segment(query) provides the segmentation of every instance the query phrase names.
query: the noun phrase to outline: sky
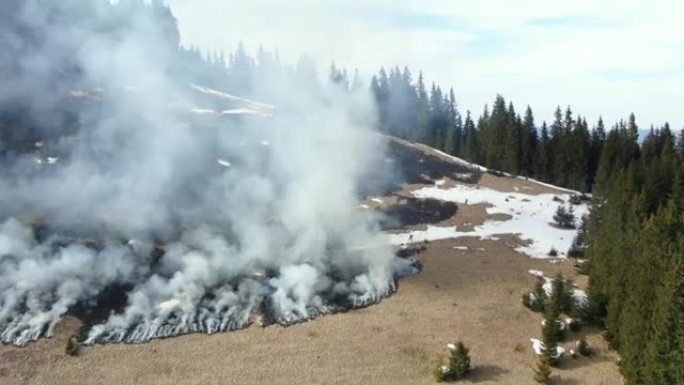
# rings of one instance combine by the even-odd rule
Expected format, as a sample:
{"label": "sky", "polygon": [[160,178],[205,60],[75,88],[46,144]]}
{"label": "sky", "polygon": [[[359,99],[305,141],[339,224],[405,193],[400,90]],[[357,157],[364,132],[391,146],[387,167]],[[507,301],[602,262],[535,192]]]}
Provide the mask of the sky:
{"label": "sky", "polygon": [[551,119],[556,106],[568,106],[594,124],[601,114],[609,125],[634,112],[640,127],[659,126],[668,121],[676,131],[684,127],[684,24],[681,20],[684,4],[681,0],[632,1],[628,0],[520,0],[516,1],[494,0],[250,0],[236,1],[214,0],[168,0],[179,22],[184,45],[196,45],[203,49],[231,51],[242,41],[253,54],[260,45],[269,50],[277,48],[284,62],[294,64],[302,54],[313,55],[321,72],[333,61],[346,68],[359,70],[367,80],[381,67],[408,66],[416,78],[420,69],[428,81],[435,81],[445,89],[453,86],[460,111],[471,110],[476,115],[500,93],[520,111],[530,104],[538,121]]}

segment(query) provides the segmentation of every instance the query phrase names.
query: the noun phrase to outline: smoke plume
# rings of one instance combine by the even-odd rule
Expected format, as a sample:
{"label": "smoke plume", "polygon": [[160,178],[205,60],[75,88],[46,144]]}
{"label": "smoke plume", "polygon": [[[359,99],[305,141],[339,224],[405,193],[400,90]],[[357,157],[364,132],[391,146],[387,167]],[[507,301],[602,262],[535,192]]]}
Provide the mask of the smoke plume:
{"label": "smoke plume", "polygon": [[[394,291],[394,279],[407,265],[393,256],[373,219],[357,209],[359,188],[368,167],[384,153],[381,141],[370,132],[375,114],[368,95],[305,78],[306,68],[300,64],[291,77],[272,72],[254,76],[237,93],[266,98],[268,103],[255,102],[216,90],[202,79],[203,71],[188,63],[178,45],[178,33],[170,10],[157,2],[145,6],[133,0],[115,2],[85,0],[9,0],[0,5],[0,211],[0,341],[20,345],[52,334],[56,324],[67,312],[104,308],[112,311],[97,318],[84,337],[87,343],[111,341],[139,342],[191,332],[216,332],[246,327],[259,314],[268,322],[287,324],[312,318],[318,315],[374,303]],[[106,307],[118,293],[125,298],[119,306]]]}

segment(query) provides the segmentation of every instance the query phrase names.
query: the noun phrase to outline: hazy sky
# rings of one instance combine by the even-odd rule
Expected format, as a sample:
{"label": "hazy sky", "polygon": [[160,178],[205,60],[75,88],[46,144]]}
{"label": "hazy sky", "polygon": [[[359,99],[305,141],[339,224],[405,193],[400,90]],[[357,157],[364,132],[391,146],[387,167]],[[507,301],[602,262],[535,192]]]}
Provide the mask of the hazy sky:
{"label": "hazy sky", "polygon": [[641,128],[669,121],[676,130],[684,127],[684,2],[677,0],[636,1],[622,0],[521,0],[517,1],[493,0],[249,0],[237,1],[215,0],[168,0],[179,20],[184,43],[197,45],[205,49],[232,50],[242,40],[253,53],[261,43],[267,49],[278,48],[284,61],[294,63],[302,52],[315,56],[320,70],[327,69],[331,60],[349,68],[357,68],[368,77],[381,66],[408,65],[416,76],[421,68],[427,79],[437,81],[445,88],[453,86],[462,112],[469,108],[477,114],[500,92],[520,110],[530,103],[538,120],[550,119],[556,105],[570,105],[593,124],[600,113],[610,123],[634,111]]}

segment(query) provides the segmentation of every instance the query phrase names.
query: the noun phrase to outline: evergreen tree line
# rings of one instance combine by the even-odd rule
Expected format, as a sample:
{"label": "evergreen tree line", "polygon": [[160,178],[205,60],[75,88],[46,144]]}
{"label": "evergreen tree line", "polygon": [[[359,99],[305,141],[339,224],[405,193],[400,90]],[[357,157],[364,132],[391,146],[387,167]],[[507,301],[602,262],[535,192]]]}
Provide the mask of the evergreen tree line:
{"label": "evergreen tree line", "polygon": [[388,72],[383,68],[372,78],[370,87],[379,108],[379,130],[390,135],[421,142],[448,153],[482,165],[492,169],[535,178],[545,182],[585,192],[591,191],[596,181],[601,154],[611,131],[620,132],[619,138],[627,138],[635,147],[638,139],[638,127],[633,114],[625,121],[621,121],[607,131],[602,118],[591,129],[585,117],[574,114],[569,106],[563,111],[559,106],[555,112],[553,122],[549,125],[544,121],[540,127],[536,125],[533,110],[528,106],[521,114],[499,94],[490,108],[486,105],[480,117],[474,118],[469,110],[463,118],[458,109],[452,88],[447,93],[439,86],[433,83],[428,91],[422,72],[414,82],[409,68],[400,69],[395,67]]}
{"label": "evergreen tree line", "polygon": [[680,135],[678,141],[667,125],[659,130],[652,130],[640,146],[633,131],[625,129],[611,131],[605,140],[597,171],[593,210],[588,220],[588,230],[586,234],[590,295],[589,318],[606,326],[606,338],[621,354],[621,368],[628,384],[684,384],[684,140],[684,136]]}

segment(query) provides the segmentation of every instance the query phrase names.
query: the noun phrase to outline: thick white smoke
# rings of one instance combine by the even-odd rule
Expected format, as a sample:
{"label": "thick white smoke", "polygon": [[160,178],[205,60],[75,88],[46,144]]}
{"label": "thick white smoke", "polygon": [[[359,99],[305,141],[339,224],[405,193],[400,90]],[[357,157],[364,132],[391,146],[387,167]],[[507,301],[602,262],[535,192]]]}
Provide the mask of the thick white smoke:
{"label": "thick white smoke", "polygon": [[209,90],[210,84],[192,85],[170,68],[177,59],[177,37],[157,25],[150,13],[163,12],[163,6],[132,12],[136,2],[126,1],[114,6],[89,0],[70,0],[58,3],[37,0],[11,1],[0,10],[9,15],[1,43],[17,58],[3,57],[0,105],[2,120],[0,183],[0,341],[21,345],[51,333],[56,323],[72,308],[105,306],[103,296],[112,286],[125,291],[127,304],[90,329],[86,342],[117,341],[137,342],[190,332],[216,332],[246,327],[257,313],[278,324],[296,322],[325,313],[372,303],[391,293],[398,263],[372,220],[357,209],[358,185],[371,162],[382,155],[382,144],[370,131],[374,114],[371,101],[363,92],[347,93],[331,85],[291,81],[271,75],[255,81],[251,89],[268,95],[276,110]]}

